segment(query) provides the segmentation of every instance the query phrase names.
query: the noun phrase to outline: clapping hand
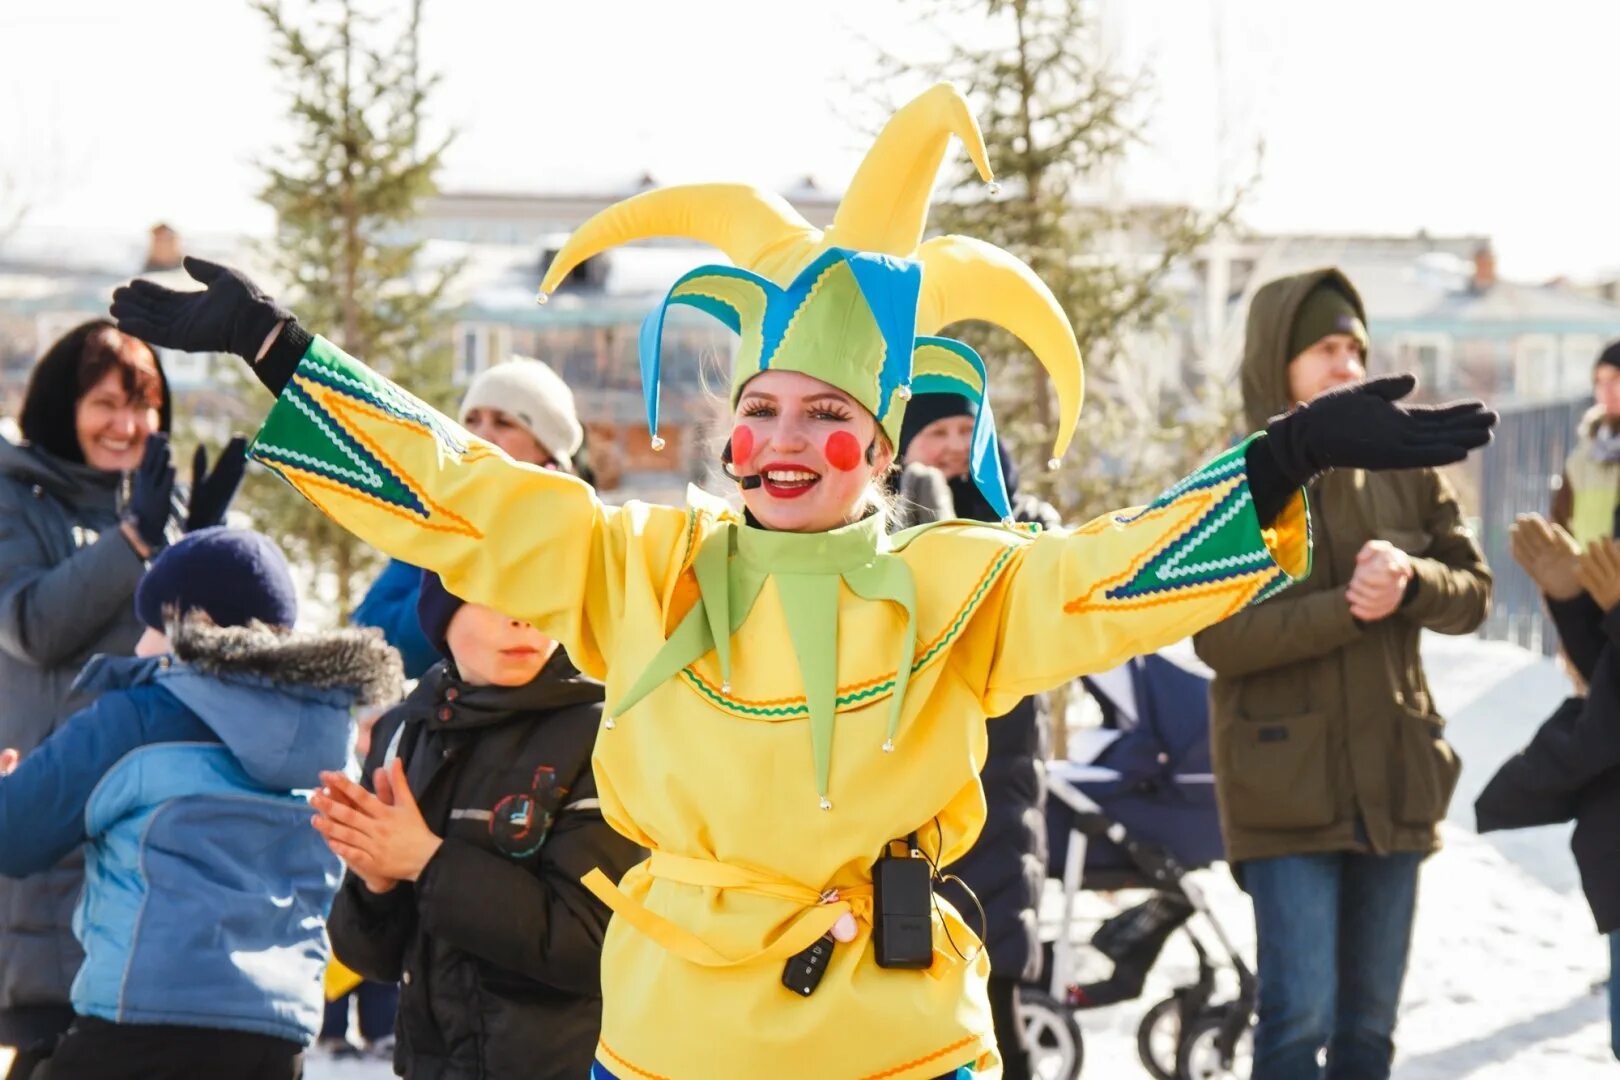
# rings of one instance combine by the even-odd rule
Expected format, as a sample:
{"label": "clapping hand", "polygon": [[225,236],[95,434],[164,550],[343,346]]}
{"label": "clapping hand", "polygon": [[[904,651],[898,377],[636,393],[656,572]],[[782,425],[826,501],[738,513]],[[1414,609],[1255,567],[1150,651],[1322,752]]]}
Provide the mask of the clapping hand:
{"label": "clapping hand", "polygon": [[207,452],[203,445],[197,448],[193,461],[188,511],[185,526],[186,533],[223,524],[228,508],[242,481],[246,464],[246,438],[238,436],[232,438],[219,456],[212,471],[208,471]]}
{"label": "clapping hand", "polygon": [[1356,568],[1346,589],[1352,616],[1363,622],[1374,622],[1386,618],[1399,609],[1414,573],[1410,559],[1404,551],[1383,540],[1370,540],[1358,552]]}
{"label": "clapping hand", "polygon": [[129,497],[124,510],[123,530],[126,537],[142,558],[150,558],[167,545],[167,528],[172,509],[172,501],[175,476],[168,437],[160,432],[148,436],[144,449],[142,461],[131,476]]}
{"label": "clapping hand", "polygon": [[1611,538],[1603,538],[1592,542],[1579,557],[1577,576],[1580,584],[1605,612],[1613,610],[1620,602],[1620,543]]}
{"label": "clapping hand", "polygon": [[1548,522],[1538,514],[1525,514],[1518,517],[1510,528],[1511,555],[1527,573],[1541,592],[1553,600],[1563,601],[1577,598],[1583,590],[1578,575],[1581,553],[1578,543],[1562,527]]}
{"label": "clapping hand", "polygon": [[407,782],[402,764],[397,758],[373,774],[378,792],[372,794],[340,772],[322,772],[323,788],[312,795],[310,801],[319,813],[311,822],[333,851],[373,893],[387,892],[401,881],[415,881],[443,841],[428,828]]}

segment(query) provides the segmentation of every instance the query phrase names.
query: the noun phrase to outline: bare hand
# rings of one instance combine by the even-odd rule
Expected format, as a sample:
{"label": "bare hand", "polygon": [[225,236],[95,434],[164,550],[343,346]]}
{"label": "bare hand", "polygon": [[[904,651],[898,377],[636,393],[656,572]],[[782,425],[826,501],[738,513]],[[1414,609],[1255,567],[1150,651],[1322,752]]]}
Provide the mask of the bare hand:
{"label": "bare hand", "polygon": [[1366,543],[1357,556],[1357,566],[1346,589],[1352,616],[1363,622],[1376,622],[1388,617],[1399,609],[1414,571],[1407,554],[1384,540],[1371,540]]}
{"label": "bare hand", "polygon": [[1542,592],[1553,600],[1570,600],[1580,595],[1583,588],[1577,576],[1581,552],[1578,544],[1562,527],[1548,522],[1537,514],[1525,514],[1518,517],[1510,528],[1511,554]]}
{"label": "bare hand", "polygon": [[402,762],[397,759],[376,771],[377,795],[372,795],[341,773],[322,773],[323,788],[310,798],[319,814],[312,822],[331,849],[375,893],[385,892],[401,881],[415,881],[443,841],[427,827],[406,781]]}
{"label": "bare hand", "polygon": [[1579,558],[1577,576],[1579,583],[1603,610],[1610,611],[1620,604],[1620,542],[1610,538],[1593,541]]}
{"label": "bare hand", "polygon": [[0,749],[0,777],[8,775],[15,770],[20,761],[20,752],[13,748]]}

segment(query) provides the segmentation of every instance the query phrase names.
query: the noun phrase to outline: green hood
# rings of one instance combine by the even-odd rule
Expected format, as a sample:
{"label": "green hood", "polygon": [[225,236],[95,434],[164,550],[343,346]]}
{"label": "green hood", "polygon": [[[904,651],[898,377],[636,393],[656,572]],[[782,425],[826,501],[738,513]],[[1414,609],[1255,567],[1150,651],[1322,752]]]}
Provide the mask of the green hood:
{"label": "green hood", "polygon": [[1250,305],[1246,328],[1241,380],[1246,422],[1250,430],[1260,430],[1273,417],[1287,411],[1293,405],[1288,392],[1287,367],[1291,359],[1289,344],[1294,320],[1303,301],[1320,284],[1330,281],[1344,292],[1351,301],[1363,323],[1368,323],[1365,308],[1359,295],[1347,277],[1336,268],[1324,268],[1268,282],[1257,291]]}

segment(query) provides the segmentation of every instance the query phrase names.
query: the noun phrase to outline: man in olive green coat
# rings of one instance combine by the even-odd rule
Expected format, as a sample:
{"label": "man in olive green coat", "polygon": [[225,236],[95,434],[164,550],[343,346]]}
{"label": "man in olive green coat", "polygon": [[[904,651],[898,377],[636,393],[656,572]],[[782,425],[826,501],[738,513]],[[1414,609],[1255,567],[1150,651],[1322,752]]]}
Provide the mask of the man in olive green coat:
{"label": "man in olive green coat", "polygon": [[[1228,856],[1255,905],[1260,985],[1253,1080],[1376,1080],[1390,1075],[1392,1038],[1415,906],[1419,862],[1438,846],[1436,824],[1444,817],[1460,765],[1443,734],[1420,664],[1419,641],[1423,629],[1462,635],[1477,629],[1488,609],[1491,579],[1449,484],[1436,470],[1378,473],[1343,471],[1326,474],[1309,489],[1316,552],[1309,576],[1273,598],[1197,635],[1196,650],[1217,674],[1212,687],[1212,738],[1221,816]],[[1367,338],[1363,303],[1342,272],[1323,270],[1270,282],[1255,295],[1249,314],[1242,380],[1247,422],[1252,428],[1328,390],[1363,378]]]}

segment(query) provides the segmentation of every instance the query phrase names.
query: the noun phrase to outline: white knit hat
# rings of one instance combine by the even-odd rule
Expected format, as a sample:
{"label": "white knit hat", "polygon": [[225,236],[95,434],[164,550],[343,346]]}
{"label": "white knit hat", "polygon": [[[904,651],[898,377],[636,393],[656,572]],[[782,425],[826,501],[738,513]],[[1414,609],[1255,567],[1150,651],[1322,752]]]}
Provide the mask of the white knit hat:
{"label": "white knit hat", "polygon": [[460,415],[463,420],[473,409],[488,408],[510,415],[560,464],[572,470],[572,459],[582,445],[584,432],[576,413],[573,394],[567,384],[546,363],[527,357],[515,356],[507,361],[489,367],[474,378],[461,404]]}

